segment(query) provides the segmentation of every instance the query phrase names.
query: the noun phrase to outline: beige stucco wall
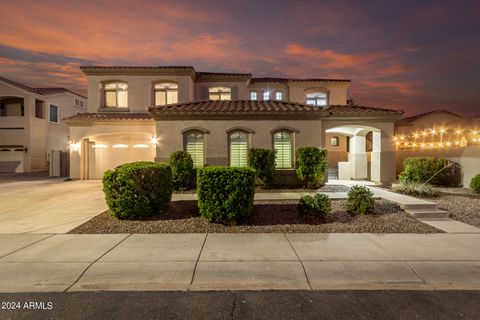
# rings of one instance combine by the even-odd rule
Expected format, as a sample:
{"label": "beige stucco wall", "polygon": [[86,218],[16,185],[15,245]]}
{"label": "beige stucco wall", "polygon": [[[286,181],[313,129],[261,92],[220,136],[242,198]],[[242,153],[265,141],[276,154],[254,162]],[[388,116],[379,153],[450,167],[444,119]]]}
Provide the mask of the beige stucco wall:
{"label": "beige stucco wall", "polygon": [[186,129],[199,127],[210,131],[205,137],[205,156],[207,165],[228,165],[228,136],[227,131],[232,128],[239,127],[247,128],[254,131],[250,137],[250,147],[265,148],[271,149],[273,146],[272,135],[271,131],[277,128],[284,127],[289,127],[299,131],[295,133],[294,144],[294,148],[302,146],[315,146],[320,147],[321,143],[321,120],[257,120],[253,121],[249,120],[170,120],[168,121],[157,121],[157,136],[159,139],[159,143],[157,147],[157,156],[156,160],[162,162],[166,161],[171,153],[175,151],[184,149],[182,131]]}
{"label": "beige stucco wall", "polygon": [[238,96],[237,100],[240,100],[245,99],[243,100],[249,99],[246,82],[235,82],[231,81],[233,82],[196,82],[194,85],[194,89],[195,91],[194,96],[192,100],[206,100],[202,97],[201,93],[202,87],[208,88],[213,87],[219,87],[219,86],[231,88],[235,87],[237,88]]}
{"label": "beige stucco wall", "polygon": [[[333,167],[339,162],[348,161],[347,142],[347,136],[345,135],[331,133],[327,133],[325,140],[325,145],[328,151],[328,163],[329,167]],[[338,137],[339,141],[339,145],[335,146],[331,145],[331,137]]]}
{"label": "beige stucco wall", "polygon": [[346,84],[322,83],[321,84],[315,83],[305,83],[301,82],[289,86],[289,95],[290,101],[301,103],[306,103],[306,91],[316,91],[315,89],[319,89],[317,91],[324,91],[328,92],[328,103],[331,105],[345,105],[347,102],[347,91],[348,85]]}
{"label": "beige stucco wall", "polygon": [[396,134],[406,134],[433,128],[448,127],[448,123],[461,119],[461,117],[455,115],[447,112],[439,112],[437,113],[430,114],[413,121],[406,125],[397,124],[396,129]]}
{"label": "beige stucco wall", "polygon": [[463,177],[462,181],[464,186],[468,187],[471,180],[474,176],[480,173],[480,146],[467,146],[469,147],[444,149],[414,150],[399,150],[396,154],[396,171],[397,175],[401,173],[403,169],[403,161],[408,158],[413,157],[442,157],[458,163],[462,166]]}
{"label": "beige stucco wall", "polygon": [[101,87],[102,83],[116,80],[128,82],[128,106],[131,112],[144,112],[148,106],[154,106],[154,100],[153,87],[154,83],[164,81],[172,81],[178,83],[178,102],[182,103],[194,100],[193,81],[190,76],[184,75],[97,75],[90,75],[87,77],[88,83],[88,112],[98,112],[98,108],[103,107],[103,95]]}

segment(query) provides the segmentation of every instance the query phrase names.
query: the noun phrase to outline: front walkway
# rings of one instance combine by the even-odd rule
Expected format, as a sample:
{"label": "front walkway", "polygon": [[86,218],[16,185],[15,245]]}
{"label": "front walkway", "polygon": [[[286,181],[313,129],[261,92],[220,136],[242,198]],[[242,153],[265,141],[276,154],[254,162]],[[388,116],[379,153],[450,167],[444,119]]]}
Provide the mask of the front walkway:
{"label": "front walkway", "polygon": [[480,234],[149,234],[86,235],[68,234],[25,234],[21,235],[0,235],[0,292],[123,290],[310,290],[335,289],[420,289],[424,290],[451,289],[480,289]]}

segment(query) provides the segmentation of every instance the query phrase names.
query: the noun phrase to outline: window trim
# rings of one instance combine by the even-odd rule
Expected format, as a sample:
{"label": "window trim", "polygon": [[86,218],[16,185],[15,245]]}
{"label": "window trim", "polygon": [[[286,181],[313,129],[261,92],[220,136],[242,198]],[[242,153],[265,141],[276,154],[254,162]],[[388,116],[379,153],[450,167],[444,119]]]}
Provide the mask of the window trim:
{"label": "window trim", "polygon": [[232,162],[231,153],[231,135],[236,133],[239,132],[244,133],[246,136],[247,147],[246,154],[246,163],[244,167],[248,167],[248,154],[251,144],[251,132],[238,128],[238,129],[229,130],[227,133],[227,144],[228,162],[228,166],[232,168],[232,165],[231,160]]}
{"label": "window trim", "polygon": [[[212,86],[208,87],[208,100],[217,101],[232,101],[233,97],[233,87],[223,86],[215,85],[217,86]],[[212,92],[209,90],[216,89],[214,88],[219,88],[228,89],[229,91],[230,92],[224,91],[226,92],[217,91],[219,92]],[[221,94],[223,93],[229,93],[230,95],[230,99],[221,99]],[[211,94],[217,95],[218,93],[218,99],[211,99]]]}
{"label": "window trim", "polygon": [[[340,146],[340,140],[338,136],[332,136],[330,139],[330,146],[334,146],[336,147]],[[334,143],[336,144],[332,143],[335,138],[336,143]]]}
{"label": "window trim", "polygon": [[[278,101],[283,101],[284,99],[283,95],[283,91],[279,90],[278,90],[276,91],[275,92],[275,100]],[[282,95],[280,96],[282,97],[278,98],[278,94]]]}
{"label": "window trim", "polygon": [[[100,109],[105,110],[119,109],[123,109],[124,110],[129,108],[129,105],[128,82],[123,80],[109,80],[101,82],[102,96],[102,105]],[[119,106],[118,103],[118,94],[119,90],[110,90],[112,89],[107,90],[105,86],[112,84],[121,84],[119,83],[124,84],[127,86],[126,91],[127,97],[126,106]],[[107,91],[110,92],[115,92],[116,94],[116,106],[107,106]]]}
{"label": "window trim", "polygon": [[[272,97],[271,96],[271,92],[267,90],[263,90],[262,93],[262,100],[265,101],[270,101]],[[268,94],[268,99],[265,99],[265,95]]]}
{"label": "window trim", "polygon": [[275,130],[272,130],[271,133],[272,149],[275,150],[275,134],[281,132],[286,132],[290,134],[291,138],[291,151],[290,149],[291,157],[291,167],[287,168],[277,168],[275,163],[275,170],[294,170],[296,165],[295,152],[295,135],[298,131],[294,130],[290,130],[286,128],[279,128]]}
{"label": "window trim", "polygon": [[[258,95],[257,91],[250,91],[250,100],[255,101],[259,100],[258,99]],[[252,97],[252,94],[255,94],[255,98]]]}
{"label": "window trim", "polygon": [[[48,114],[48,122],[54,124],[60,124],[60,109],[58,105],[53,104],[49,103]],[[51,108],[52,106],[57,108],[57,122],[55,122],[51,121]]]}
{"label": "window trim", "polygon": [[[165,98],[166,102],[165,105],[170,104],[176,104],[174,103],[168,103],[168,98],[167,100],[168,94],[166,94],[170,91],[176,91],[177,95],[177,102],[175,103],[178,103],[179,91],[179,86],[177,82],[170,80],[160,80],[152,82],[152,101],[154,106],[161,105],[156,103],[156,93],[161,91],[165,92]],[[162,89],[156,89],[155,86],[160,84],[173,84],[177,85],[177,86],[176,90]]]}
{"label": "window trim", "polygon": [[202,135],[203,139],[203,157],[202,166],[200,167],[195,166],[195,161],[193,158],[194,167],[195,169],[203,167],[207,166],[206,165],[206,137],[207,133],[203,131],[194,129],[189,129],[191,130],[186,130],[182,131],[183,139],[183,150],[188,153],[187,149],[188,141],[188,135],[192,133],[198,133]]}
{"label": "window trim", "polygon": [[[309,88],[305,90],[304,89],[305,95],[305,104],[314,106],[325,107],[329,105],[330,105],[330,91],[327,89],[325,88],[321,88],[316,87],[312,88]],[[308,100],[307,95],[310,94],[314,94],[317,93],[322,93],[326,95],[326,104],[324,105],[312,104],[308,104]]]}

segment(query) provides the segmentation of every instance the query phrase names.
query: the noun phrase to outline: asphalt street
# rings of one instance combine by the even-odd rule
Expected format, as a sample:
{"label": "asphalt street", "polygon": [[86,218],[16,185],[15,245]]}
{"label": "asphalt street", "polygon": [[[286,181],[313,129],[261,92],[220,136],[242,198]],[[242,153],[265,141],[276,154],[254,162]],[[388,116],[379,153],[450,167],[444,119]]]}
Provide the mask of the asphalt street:
{"label": "asphalt street", "polygon": [[[197,319],[358,319],[450,319],[480,319],[480,291],[209,291],[207,292],[88,292],[0,294],[1,307],[0,312],[0,319]],[[15,305],[18,309],[12,309]]]}

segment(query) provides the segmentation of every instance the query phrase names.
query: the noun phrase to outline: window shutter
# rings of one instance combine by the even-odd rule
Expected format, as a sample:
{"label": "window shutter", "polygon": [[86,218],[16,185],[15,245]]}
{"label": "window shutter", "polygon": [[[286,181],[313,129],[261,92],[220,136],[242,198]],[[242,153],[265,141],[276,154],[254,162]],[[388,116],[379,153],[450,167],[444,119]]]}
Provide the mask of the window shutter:
{"label": "window shutter", "polygon": [[233,86],[231,90],[232,100],[237,100],[239,99],[238,94],[238,86]]}
{"label": "window shutter", "polygon": [[208,100],[209,98],[209,96],[208,87],[202,86],[200,89],[200,99],[203,100]]}
{"label": "window shutter", "polygon": [[237,131],[230,134],[230,166],[235,167],[243,167],[247,166],[248,144],[248,136],[245,132],[241,132]]}
{"label": "window shutter", "polygon": [[193,162],[195,168],[199,168],[204,166],[204,137],[202,133],[190,133],[187,135],[186,152],[191,155]]}
{"label": "window shutter", "polygon": [[279,169],[288,169],[292,168],[292,135],[288,132],[282,131],[274,134],[274,149],[277,151],[276,156],[275,167]]}

